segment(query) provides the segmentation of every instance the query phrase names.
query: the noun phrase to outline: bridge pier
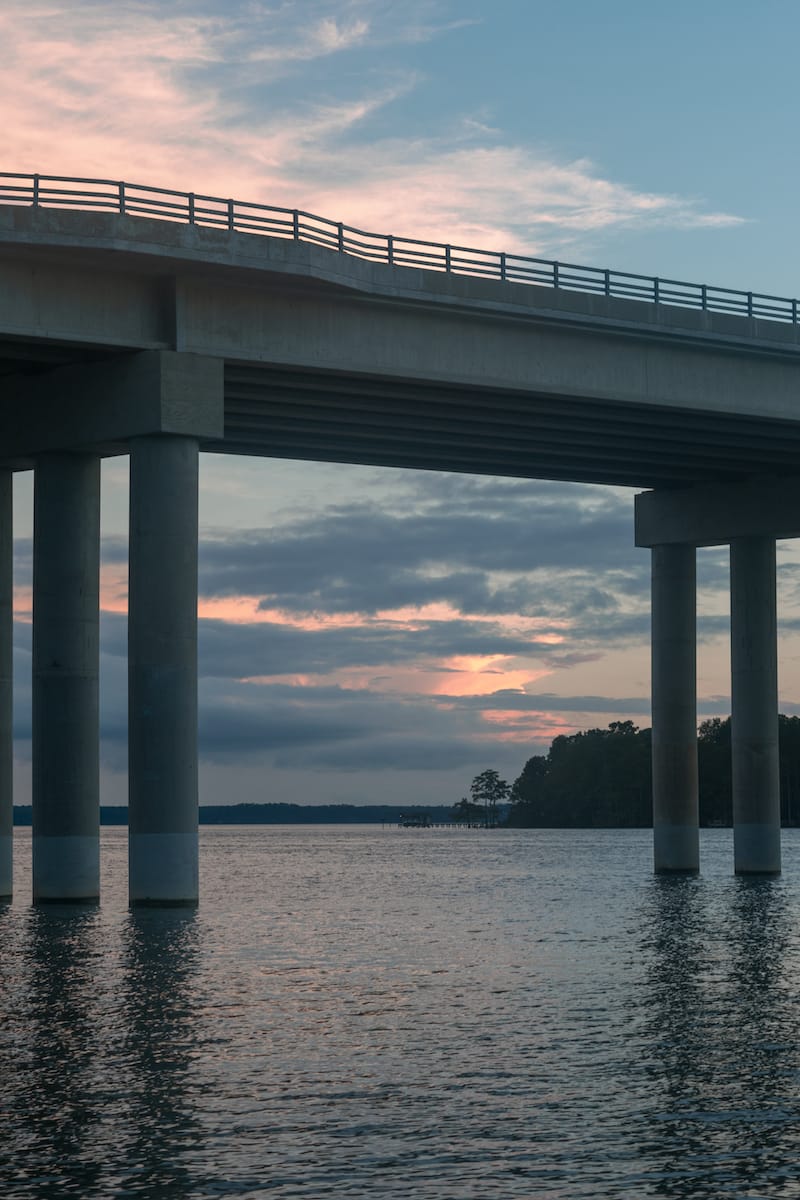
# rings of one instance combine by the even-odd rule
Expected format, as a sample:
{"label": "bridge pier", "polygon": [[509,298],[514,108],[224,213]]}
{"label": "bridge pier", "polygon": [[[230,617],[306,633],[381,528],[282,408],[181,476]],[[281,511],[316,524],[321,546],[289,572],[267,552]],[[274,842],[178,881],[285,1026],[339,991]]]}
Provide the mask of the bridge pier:
{"label": "bridge pier", "polygon": [[696,872],[699,867],[698,787],[696,701],[696,553],[693,545],[653,545],[652,552],[652,775],[654,842],[654,863],[656,872]]}
{"label": "bridge pier", "polygon": [[[66,365],[5,380],[3,448],[7,468],[34,466],[33,775],[33,900],[96,900],[99,890],[99,741],[98,730],[99,520],[99,464],[102,456],[129,453],[131,465],[129,629],[129,855],[131,903],[197,903],[197,521],[199,441],[224,437],[224,365],[222,359],[171,350],[142,350]],[[3,605],[11,606],[5,531],[11,512],[0,473],[0,870],[8,874],[9,805],[4,798],[6,727],[11,728],[3,703],[11,672]]]}
{"label": "bridge pier", "polygon": [[33,771],[33,901],[93,901],[99,898],[99,730],[98,723],[100,463],[95,455],[51,454],[36,460],[34,483],[32,743]]}
{"label": "bridge pier", "polygon": [[[688,565],[681,586],[656,585],[660,563],[687,563],[696,546],[730,545],[731,614],[731,717],[734,853],[734,869],[737,874],[779,874],[781,867],[779,746],[778,737],[776,579],[776,538],[800,538],[800,478],[786,476],[643,493],[636,496],[636,545],[650,547],[653,553],[653,784],[656,867],[667,858],[661,849],[663,812],[680,813],[686,778],[672,775],[661,743],[666,709],[688,738]],[[684,710],[679,720],[677,692],[663,681],[682,678]],[[676,633],[664,635],[664,629],[675,631],[682,621],[684,643]],[[666,697],[674,699],[674,710]]]}
{"label": "bridge pier", "polygon": [[0,900],[10,898],[13,891],[13,723],[12,716],[13,632],[13,571],[12,472],[0,468]]}
{"label": "bridge pier", "polygon": [[129,654],[129,894],[131,904],[195,904],[198,896],[197,659],[198,441],[194,437],[138,437],[130,443]]}
{"label": "bridge pier", "polygon": [[731,590],[732,766],[735,871],[739,874],[781,873],[777,671],[776,571],[775,538],[766,537],[735,538],[730,545]]}

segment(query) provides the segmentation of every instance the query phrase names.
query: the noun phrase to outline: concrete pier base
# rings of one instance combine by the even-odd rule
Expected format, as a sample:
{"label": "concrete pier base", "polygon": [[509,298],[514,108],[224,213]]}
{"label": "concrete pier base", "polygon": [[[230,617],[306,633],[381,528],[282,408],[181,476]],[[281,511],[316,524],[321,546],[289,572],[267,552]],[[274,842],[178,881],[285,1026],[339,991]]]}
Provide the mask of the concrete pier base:
{"label": "concrete pier base", "polygon": [[198,443],[190,437],[161,436],[132,439],[130,446],[129,725],[129,896],[131,904],[197,904],[198,895],[197,692],[197,617]]}
{"label": "concrete pier base", "polygon": [[656,872],[697,872],[699,868],[699,837],[696,703],[696,553],[693,545],[672,544],[652,546],[652,741],[654,864]]}
{"label": "concrete pier base", "polygon": [[0,838],[0,883],[3,889],[0,893],[0,902],[11,900],[13,893],[13,851],[14,843],[13,834],[2,834]]}
{"label": "concrete pier base", "polygon": [[98,718],[100,465],[96,456],[56,454],[37,459],[34,481],[33,642],[32,749],[33,761],[33,901],[93,901],[99,898],[99,743]]}
{"label": "concrete pier base", "polygon": [[80,835],[51,835],[39,833],[33,837],[34,900],[40,902],[48,901],[93,902],[99,899],[99,833]]}
{"label": "concrete pier base", "polygon": [[13,742],[12,709],[13,606],[13,584],[12,473],[7,470],[0,470],[0,900],[10,898],[13,891]]}
{"label": "concrete pier base", "polygon": [[775,539],[768,537],[750,537],[732,540],[730,547],[731,585],[732,770],[735,870],[737,874],[778,874],[781,869],[779,760],[778,743],[776,575]]}

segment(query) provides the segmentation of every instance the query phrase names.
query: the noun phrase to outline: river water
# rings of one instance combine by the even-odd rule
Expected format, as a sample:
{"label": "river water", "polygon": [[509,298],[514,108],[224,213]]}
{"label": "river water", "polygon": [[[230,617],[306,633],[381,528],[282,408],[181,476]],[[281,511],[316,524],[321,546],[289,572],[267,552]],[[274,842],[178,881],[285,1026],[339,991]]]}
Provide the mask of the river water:
{"label": "river water", "polygon": [[202,902],[199,911],[162,910],[128,913],[125,896],[125,829],[103,829],[104,903],[98,908],[30,907],[27,831],[18,831],[18,898],[0,911],[0,1194],[4,1200],[118,1197],[157,1199],[233,1197],[441,1200],[610,1197],[797,1197],[800,1193],[800,832],[784,833],[785,875],[775,882],[733,879],[730,830],[703,834],[703,874],[697,879],[656,879],[651,873],[651,834],[646,831],[469,831],[263,826],[201,830]]}

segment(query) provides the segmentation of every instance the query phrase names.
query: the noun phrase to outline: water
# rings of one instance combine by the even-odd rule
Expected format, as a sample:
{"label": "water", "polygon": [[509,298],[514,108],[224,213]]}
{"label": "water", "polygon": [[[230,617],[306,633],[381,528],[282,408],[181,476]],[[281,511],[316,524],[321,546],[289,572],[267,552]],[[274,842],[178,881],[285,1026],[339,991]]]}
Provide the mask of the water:
{"label": "water", "polygon": [[203,904],[197,913],[163,910],[129,914],[125,898],[125,830],[103,830],[104,901],[101,908],[29,907],[28,845],[19,830],[17,901],[0,910],[0,1192],[4,1200],[91,1198],[317,1197],[440,1200],[609,1197],[798,1197],[800,1187],[800,834],[785,833],[785,874],[778,882],[734,880],[729,830],[704,834],[704,873],[699,879],[654,879],[648,831],[404,831],[371,827],[203,828],[201,833]]}

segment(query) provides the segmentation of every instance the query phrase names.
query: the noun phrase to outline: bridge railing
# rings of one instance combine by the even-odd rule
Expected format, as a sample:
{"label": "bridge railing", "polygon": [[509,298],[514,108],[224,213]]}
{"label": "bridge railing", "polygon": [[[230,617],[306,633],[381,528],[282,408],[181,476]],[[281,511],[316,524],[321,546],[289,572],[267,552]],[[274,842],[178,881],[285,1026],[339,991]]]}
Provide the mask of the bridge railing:
{"label": "bridge railing", "polygon": [[0,203],[35,207],[92,209],[285,238],[324,246],[345,254],[372,261],[633,300],[798,324],[798,300],[666,278],[648,276],[514,254],[374,233],[301,210],[110,180],[0,172]]}

